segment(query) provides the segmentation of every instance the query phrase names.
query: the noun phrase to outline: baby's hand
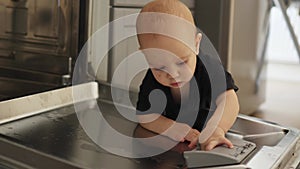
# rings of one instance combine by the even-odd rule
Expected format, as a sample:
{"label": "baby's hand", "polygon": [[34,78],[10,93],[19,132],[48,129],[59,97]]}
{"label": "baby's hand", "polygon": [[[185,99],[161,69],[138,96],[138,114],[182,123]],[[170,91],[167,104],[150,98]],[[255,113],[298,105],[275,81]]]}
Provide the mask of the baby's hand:
{"label": "baby's hand", "polygon": [[172,139],[176,141],[184,142],[187,139],[185,138],[192,129],[189,125],[182,123],[174,122],[174,123],[168,130],[164,132],[164,136],[165,135]]}
{"label": "baby's hand", "polygon": [[191,129],[187,135],[186,135],[185,139],[188,141],[190,141],[189,145],[187,146],[190,148],[195,148],[193,147],[197,146],[198,140],[200,133],[199,131],[195,129]]}
{"label": "baby's hand", "polygon": [[226,138],[225,139],[225,134],[224,130],[219,127],[217,127],[213,134],[210,137],[205,143],[201,144],[201,149],[204,150],[208,151],[213,149],[214,148],[219,145],[225,144],[227,147],[232,148],[233,148],[233,144]]}
{"label": "baby's hand", "polygon": [[165,135],[176,141],[185,142],[183,141],[188,141],[190,142],[188,146],[189,148],[193,148],[197,145],[200,132],[197,130],[190,127],[189,125],[182,123],[175,122],[172,126],[172,127],[168,129],[165,133]]}

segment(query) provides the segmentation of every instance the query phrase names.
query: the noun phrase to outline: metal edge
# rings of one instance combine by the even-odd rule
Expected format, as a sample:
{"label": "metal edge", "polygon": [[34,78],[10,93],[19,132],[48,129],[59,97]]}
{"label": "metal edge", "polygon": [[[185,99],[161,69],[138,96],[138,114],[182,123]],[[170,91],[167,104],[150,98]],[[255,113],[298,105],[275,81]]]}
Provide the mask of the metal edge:
{"label": "metal edge", "polygon": [[[44,112],[51,110],[60,108],[77,103],[93,99],[97,99],[99,97],[98,86],[97,81],[68,87],[67,87],[36,94],[18,98],[0,102],[0,124],[2,124],[13,121],[19,119],[35,115]],[[85,91],[80,93],[80,98],[78,94],[78,91]]]}

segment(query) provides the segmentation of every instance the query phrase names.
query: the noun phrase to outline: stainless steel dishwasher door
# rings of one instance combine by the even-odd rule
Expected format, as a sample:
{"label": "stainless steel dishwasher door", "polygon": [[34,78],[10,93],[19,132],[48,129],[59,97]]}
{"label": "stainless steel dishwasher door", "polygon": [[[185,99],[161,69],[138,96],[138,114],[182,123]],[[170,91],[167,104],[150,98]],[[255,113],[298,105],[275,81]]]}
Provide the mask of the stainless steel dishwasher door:
{"label": "stainless steel dishwasher door", "polygon": [[[94,143],[87,135],[79,123],[73,106],[68,106],[31,117],[4,124],[0,126],[0,146],[1,150],[0,163],[14,167],[23,166],[28,166],[40,168],[104,168],[117,169],[122,168],[126,169],[151,168],[185,168],[186,166],[182,153],[188,150],[187,143],[180,143],[170,150],[160,154],[146,158],[129,158],[115,155],[103,149]],[[252,140],[257,146],[253,153],[239,164],[219,167],[217,168],[238,168],[242,169],[251,168],[256,169],[264,168],[269,169],[284,168],[289,160],[300,151],[296,149],[296,144],[299,139],[299,131],[279,126],[246,116],[240,116],[233,127],[231,133],[242,136],[266,133],[266,137],[273,137],[267,133],[278,132],[283,132],[284,134],[277,138],[277,141],[268,142],[272,139],[258,140]],[[129,121],[119,114],[115,106],[120,106],[134,112],[134,109],[120,105],[113,106],[112,102],[99,100],[98,104],[102,111],[103,116],[114,129],[123,134],[132,137],[148,137],[154,134],[138,126],[136,123]],[[141,147],[156,149],[161,147],[162,142],[154,144],[142,143]],[[103,128],[100,133],[103,137],[107,134]],[[91,113],[88,109],[82,113]],[[170,141],[167,137],[164,141]]]}

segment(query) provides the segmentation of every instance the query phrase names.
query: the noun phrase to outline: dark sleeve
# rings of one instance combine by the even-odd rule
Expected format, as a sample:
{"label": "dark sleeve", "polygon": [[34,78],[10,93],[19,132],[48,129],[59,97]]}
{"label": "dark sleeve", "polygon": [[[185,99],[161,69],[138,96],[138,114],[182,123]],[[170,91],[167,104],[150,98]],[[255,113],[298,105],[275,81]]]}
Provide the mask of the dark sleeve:
{"label": "dark sleeve", "polygon": [[238,91],[239,88],[235,85],[234,80],[232,77],[232,76],[229,72],[225,71],[226,82],[227,86],[227,90],[235,89],[234,90],[235,92]]}
{"label": "dark sleeve", "polygon": [[142,114],[142,112],[144,112],[149,109],[151,105],[150,106],[149,98],[148,100],[149,94],[151,89],[150,88],[151,86],[149,84],[151,80],[149,72],[149,69],[145,76],[139,89],[137,105],[136,110],[137,108],[137,114]]}
{"label": "dark sleeve", "polygon": [[[213,99],[215,99],[222,93],[226,91],[224,90],[229,90],[233,89],[237,92],[238,88],[235,84],[233,79],[230,73],[225,70],[219,58],[210,56],[211,55],[201,55],[201,61],[199,61],[199,66],[203,68],[207,77],[209,80],[209,82],[214,93]],[[224,79],[225,81],[225,82],[223,81]],[[225,78],[224,76],[225,73]]]}
{"label": "dark sleeve", "polygon": [[160,114],[164,113],[167,103],[167,98],[166,89],[160,84],[156,81],[151,71],[149,69],[143,80],[139,91],[136,111],[137,115],[156,113]]}

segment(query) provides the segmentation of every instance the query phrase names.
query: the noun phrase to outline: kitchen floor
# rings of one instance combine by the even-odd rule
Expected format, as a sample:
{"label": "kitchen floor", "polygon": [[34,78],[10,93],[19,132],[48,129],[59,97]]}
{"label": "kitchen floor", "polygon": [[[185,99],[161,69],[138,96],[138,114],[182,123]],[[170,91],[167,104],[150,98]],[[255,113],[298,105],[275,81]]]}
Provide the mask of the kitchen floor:
{"label": "kitchen floor", "polygon": [[278,123],[285,126],[294,127],[300,129],[300,64],[291,64],[273,63],[269,63],[267,67],[267,80],[266,97],[266,101],[260,107],[253,115],[253,116],[261,118],[265,120],[273,122]]}

